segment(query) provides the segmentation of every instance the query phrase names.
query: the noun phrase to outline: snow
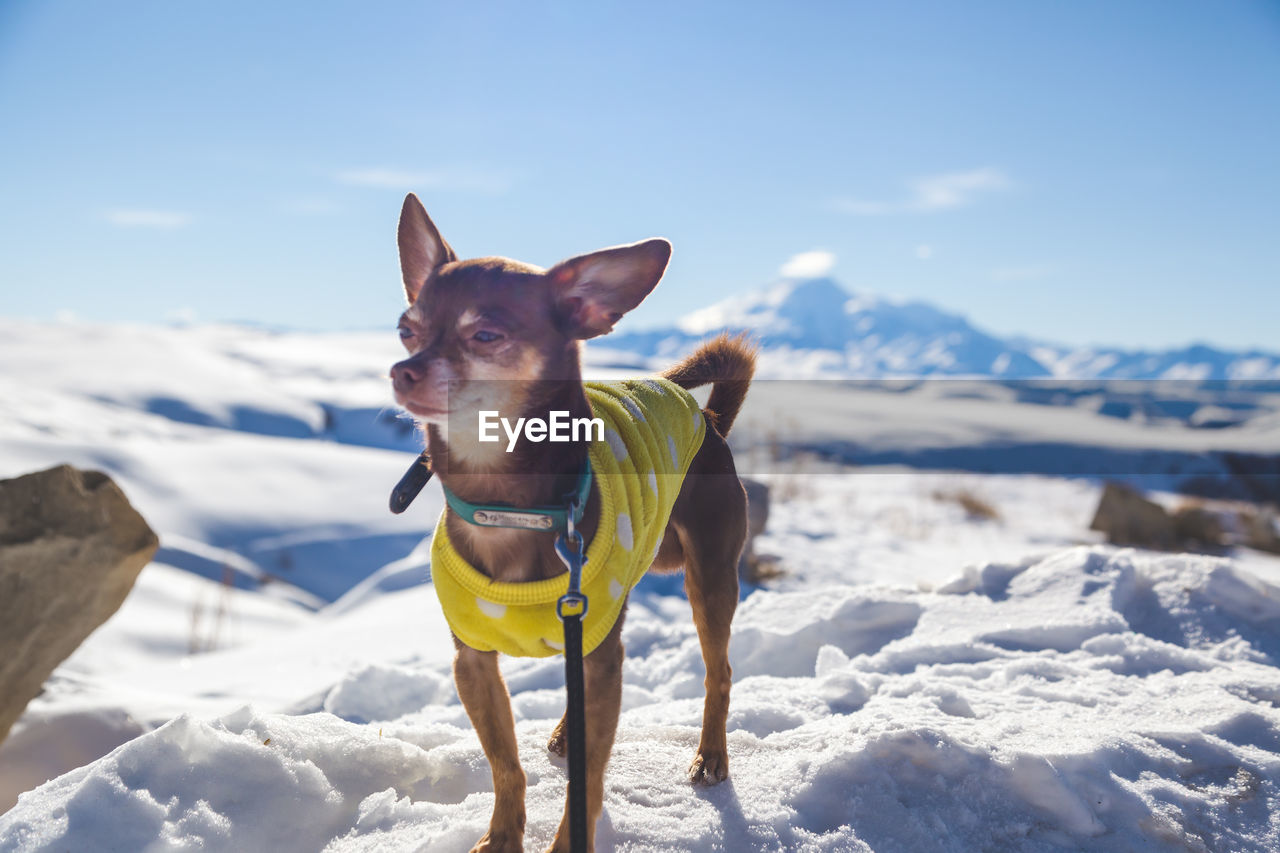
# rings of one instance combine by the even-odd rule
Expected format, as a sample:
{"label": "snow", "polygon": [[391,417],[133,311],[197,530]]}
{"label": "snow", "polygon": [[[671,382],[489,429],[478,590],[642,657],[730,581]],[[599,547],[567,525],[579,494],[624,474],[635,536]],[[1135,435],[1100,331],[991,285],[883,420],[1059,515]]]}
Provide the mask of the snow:
{"label": "snow", "polygon": [[[358,580],[408,552],[430,528],[429,515],[395,516],[387,512],[387,496],[420,446],[409,424],[397,418],[389,401],[387,371],[400,349],[393,336],[370,333],[299,335],[236,327],[158,328],[69,324],[45,325],[0,319],[0,476],[10,476],[63,463],[109,471],[162,539],[160,560],[219,580],[228,568],[242,585],[255,586],[270,578],[263,591],[315,604],[333,600]],[[442,506],[439,487],[431,487],[418,499],[422,507]]]}
{"label": "snow", "polygon": [[[634,592],[626,619],[623,706],[597,839],[600,850],[1276,850],[1280,840],[1280,558],[1241,549],[1221,558],[1105,547],[1086,528],[1100,489],[1095,479],[841,466],[800,456],[769,460],[772,515],[755,551],[774,560],[780,576],[744,591],[731,638],[730,780],[703,790],[683,777],[697,743],[703,696],[701,653],[678,577],[647,578]],[[66,461],[108,469],[161,534],[162,550],[119,612],[54,673],[0,749],[0,810],[0,851],[467,850],[484,831],[493,801],[487,763],[451,683],[452,643],[429,581],[428,533],[441,504],[435,483],[402,518],[386,512],[386,493],[412,459],[413,440],[379,419],[393,347],[373,335],[320,336],[225,327],[145,330],[24,326],[4,320],[0,476]],[[549,844],[563,808],[565,765],[545,744],[564,707],[561,660],[504,660],[528,788],[527,848]],[[935,395],[934,422],[941,433],[984,436],[1040,411],[1058,415],[1035,425],[1095,439],[1096,411]],[[817,433],[858,415],[886,437],[925,428],[928,407],[876,406],[875,391],[829,387],[807,425]],[[1190,442],[1123,421],[1125,442]],[[991,505],[996,517],[977,521],[954,498],[964,492]],[[105,353],[81,378],[68,366],[87,350]],[[168,376],[168,364],[182,363],[189,382]],[[193,350],[167,362],[164,353],[180,345]],[[157,412],[157,395],[182,403]]]}
{"label": "snow", "polygon": [[[691,787],[681,774],[695,747],[702,700],[697,641],[684,603],[671,595],[640,594],[627,615],[624,704],[600,834],[603,849],[921,849],[962,850],[1004,845],[1025,849],[1272,849],[1279,842],[1280,680],[1280,589],[1241,572],[1226,560],[1077,546],[1021,567],[971,567],[934,592],[883,585],[754,592],[739,609],[732,646],[736,680],[730,719],[731,781],[710,791]],[[0,822],[0,850],[93,849],[315,850],[466,849],[482,834],[492,802],[485,760],[451,687],[448,659],[389,642],[365,661],[333,659],[312,713],[278,713],[243,706],[217,715],[186,712],[27,795]],[[544,742],[562,710],[558,660],[507,662],[523,763],[529,776],[529,840],[544,845],[558,822],[564,783],[564,762],[549,757]],[[393,635],[435,613],[428,586],[385,595],[377,623]],[[244,657],[215,653],[199,681],[218,684]],[[267,646],[292,669],[299,647]]]}

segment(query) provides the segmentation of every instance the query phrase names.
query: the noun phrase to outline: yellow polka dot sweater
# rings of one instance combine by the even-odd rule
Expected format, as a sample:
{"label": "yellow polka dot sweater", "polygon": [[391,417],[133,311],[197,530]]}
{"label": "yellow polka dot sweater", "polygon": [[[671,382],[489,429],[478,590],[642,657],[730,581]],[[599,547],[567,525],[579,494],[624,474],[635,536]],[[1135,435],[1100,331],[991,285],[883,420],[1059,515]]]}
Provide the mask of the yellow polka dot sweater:
{"label": "yellow polka dot sweater", "polygon": [[[693,395],[666,379],[586,383],[586,393],[595,417],[603,419],[605,441],[594,441],[588,450],[600,501],[600,522],[588,549],[581,588],[590,601],[583,628],[583,654],[588,654],[604,640],[619,616],[626,594],[651,566],[684,476],[704,437],[706,425]],[[567,590],[568,574],[540,581],[521,583],[497,583],[468,564],[450,544],[443,513],[434,534],[431,569],[434,586],[451,629],[464,644],[482,651],[494,650],[516,656],[549,656],[563,651],[563,630],[555,612],[555,603]]]}

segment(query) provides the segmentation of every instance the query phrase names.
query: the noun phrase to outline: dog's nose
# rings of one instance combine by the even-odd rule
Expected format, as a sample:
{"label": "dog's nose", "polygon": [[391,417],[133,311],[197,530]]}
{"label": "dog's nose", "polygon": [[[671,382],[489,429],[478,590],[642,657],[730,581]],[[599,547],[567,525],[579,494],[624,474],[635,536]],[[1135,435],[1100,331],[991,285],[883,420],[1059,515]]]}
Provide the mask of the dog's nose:
{"label": "dog's nose", "polygon": [[399,391],[406,391],[419,382],[422,378],[423,374],[421,366],[414,363],[412,359],[407,359],[394,365],[391,369],[391,376],[394,388]]}

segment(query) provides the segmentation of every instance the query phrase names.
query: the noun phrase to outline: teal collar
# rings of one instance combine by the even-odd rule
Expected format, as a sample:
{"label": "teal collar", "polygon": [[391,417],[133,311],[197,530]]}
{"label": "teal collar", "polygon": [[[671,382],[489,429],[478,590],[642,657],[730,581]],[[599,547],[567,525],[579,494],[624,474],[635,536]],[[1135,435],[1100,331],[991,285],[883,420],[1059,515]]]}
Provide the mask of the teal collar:
{"label": "teal collar", "polygon": [[540,531],[566,531],[570,526],[570,519],[575,527],[580,522],[589,496],[592,483],[592,468],[588,457],[585,463],[574,492],[567,496],[564,506],[549,507],[516,508],[508,505],[480,505],[463,500],[445,486],[443,490],[448,506],[466,522],[479,526],[513,528]]}

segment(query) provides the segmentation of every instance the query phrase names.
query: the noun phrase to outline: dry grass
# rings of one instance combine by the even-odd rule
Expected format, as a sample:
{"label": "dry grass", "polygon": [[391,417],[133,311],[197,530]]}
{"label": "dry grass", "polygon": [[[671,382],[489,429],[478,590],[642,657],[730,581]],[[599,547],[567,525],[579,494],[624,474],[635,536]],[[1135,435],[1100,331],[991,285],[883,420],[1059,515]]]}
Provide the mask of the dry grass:
{"label": "dry grass", "polygon": [[934,534],[934,525],[922,513],[917,503],[912,502],[905,505],[898,505],[886,507],[875,516],[876,523],[900,539],[915,541],[925,541]]}
{"label": "dry grass", "polygon": [[752,555],[747,562],[743,580],[756,585],[760,585],[784,577],[788,574],[781,565],[779,558],[765,555]]}
{"label": "dry grass", "polygon": [[219,646],[222,629],[229,611],[231,595],[234,588],[234,571],[224,564],[221,582],[214,604],[209,615],[209,626],[205,626],[206,608],[203,594],[193,603],[191,612],[188,639],[188,649],[190,654],[197,654],[216,650]]}
{"label": "dry grass", "polygon": [[769,485],[771,500],[781,502],[796,500],[814,499],[819,493],[813,486],[812,476],[822,468],[821,463],[814,454],[788,448],[777,429],[770,429],[757,441],[757,435],[748,430],[743,430],[744,436],[737,436],[741,449],[735,451],[738,472],[740,476],[759,480]]}
{"label": "dry grass", "polygon": [[934,500],[946,503],[953,503],[961,507],[969,519],[981,521],[996,521],[1002,518],[997,508],[988,501],[967,488],[959,488],[948,490],[936,490],[931,494]]}

